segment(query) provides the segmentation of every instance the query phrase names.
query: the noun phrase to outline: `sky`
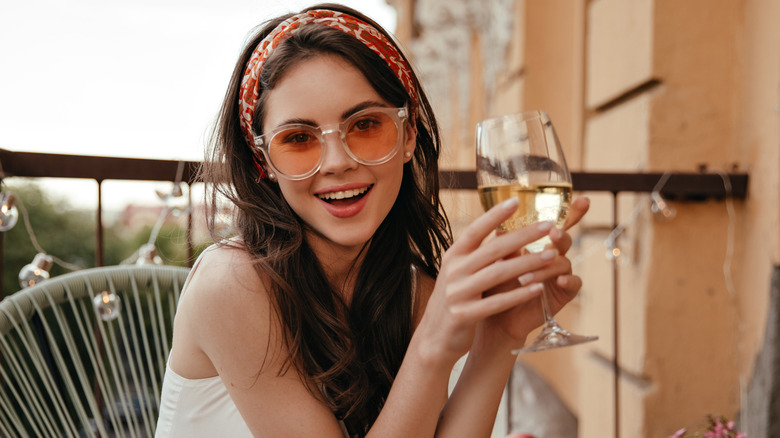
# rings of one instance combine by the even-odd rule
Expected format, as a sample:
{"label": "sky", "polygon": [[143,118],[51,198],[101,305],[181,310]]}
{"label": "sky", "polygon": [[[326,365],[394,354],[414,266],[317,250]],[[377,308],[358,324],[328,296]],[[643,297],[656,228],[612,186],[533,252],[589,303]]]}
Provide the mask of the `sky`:
{"label": "sky", "polygon": [[[199,160],[203,157],[204,141],[220,105],[236,60],[250,31],[265,20],[281,13],[298,10],[316,2],[295,0],[27,0],[5,2],[0,19],[0,148],[12,151],[179,160]],[[356,8],[392,31],[395,27],[395,11],[383,0],[342,0],[343,4]],[[77,191],[84,187],[84,198],[74,204],[91,204],[94,182],[75,180],[44,181],[53,190]],[[105,194],[111,182],[105,182],[103,201],[107,208],[119,207],[126,195],[131,201],[143,188],[116,189],[107,200]]]}

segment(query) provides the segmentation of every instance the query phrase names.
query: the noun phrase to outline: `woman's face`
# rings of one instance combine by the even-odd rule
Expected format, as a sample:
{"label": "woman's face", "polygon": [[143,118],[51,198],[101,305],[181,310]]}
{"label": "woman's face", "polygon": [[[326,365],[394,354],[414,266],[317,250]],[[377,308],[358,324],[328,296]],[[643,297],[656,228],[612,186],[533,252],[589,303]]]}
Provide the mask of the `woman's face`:
{"label": "woman's face", "polygon": [[[414,130],[406,123],[404,129],[401,150],[385,164],[367,166],[354,161],[345,151],[337,135],[325,135],[324,160],[319,171],[307,179],[295,181],[276,176],[283,196],[293,209],[315,232],[309,235],[309,243],[316,250],[319,244],[334,244],[347,249],[358,250],[371,238],[392,207],[398,195],[401,184],[404,164],[415,147],[416,138]],[[368,106],[394,107],[382,99],[359,70],[342,58],[334,55],[322,55],[305,60],[291,68],[272,90],[267,91],[263,132],[269,132],[280,126],[292,123],[300,123],[317,126],[342,122],[355,112]]]}

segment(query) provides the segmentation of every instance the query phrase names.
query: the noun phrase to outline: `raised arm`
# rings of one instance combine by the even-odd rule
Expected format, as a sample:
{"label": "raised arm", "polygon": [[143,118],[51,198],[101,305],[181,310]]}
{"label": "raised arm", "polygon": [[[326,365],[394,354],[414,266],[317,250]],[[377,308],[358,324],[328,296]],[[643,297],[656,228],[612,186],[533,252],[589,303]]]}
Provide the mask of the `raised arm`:
{"label": "raised arm", "polygon": [[[543,323],[540,299],[532,299],[504,311],[493,314],[479,323],[466,363],[454,390],[443,412],[438,436],[490,437],[502,394],[516,358],[510,353],[511,349],[522,346],[529,332]],[[523,284],[537,284],[544,282],[550,293],[554,312],[556,312],[573,298],[581,287],[581,279],[571,273],[571,264],[565,256],[573,241],[565,230],[578,223],[589,208],[588,198],[580,198],[573,203],[563,231],[554,229],[549,232],[555,250],[547,254],[554,255],[546,264],[537,259],[536,269],[532,268],[520,277]],[[515,276],[505,284],[491,290],[486,294],[505,294],[518,289],[519,283]],[[522,256],[542,258],[541,254]]]}

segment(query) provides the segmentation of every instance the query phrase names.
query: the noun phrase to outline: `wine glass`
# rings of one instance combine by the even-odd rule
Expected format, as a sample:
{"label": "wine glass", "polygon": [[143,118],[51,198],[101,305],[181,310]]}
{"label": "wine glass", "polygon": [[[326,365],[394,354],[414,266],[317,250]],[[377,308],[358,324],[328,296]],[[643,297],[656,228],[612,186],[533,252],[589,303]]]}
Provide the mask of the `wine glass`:
{"label": "wine glass", "polygon": [[[518,210],[497,228],[499,233],[514,230],[537,222],[552,221],[559,227],[563,226],[571,202],[572,182],[560,144],[551,121],[546,112],[537,110],[503,116],[482,121],[477,126],[476,149],[478,190],[482,207],[487,210],[498,203],[513,196],[520,199]],[[597,340],[598,336],[584,336],[571,333],[561,328],[552,316],[548,294],[545,287],[540,295],[545,321],[539,336],[527,346],[511,352],[517,354],[551,349]],[[552,241],[546,236],[525,246],[529,252],[540,252]]]}

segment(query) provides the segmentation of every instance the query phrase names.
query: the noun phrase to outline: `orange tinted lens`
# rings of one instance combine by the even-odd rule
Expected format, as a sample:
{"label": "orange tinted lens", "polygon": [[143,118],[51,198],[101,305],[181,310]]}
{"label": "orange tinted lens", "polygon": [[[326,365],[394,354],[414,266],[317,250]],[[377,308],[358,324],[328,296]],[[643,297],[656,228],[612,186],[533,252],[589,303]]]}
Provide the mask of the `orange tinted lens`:
{"label": "orange tinted lens", "polygon": [[353,154],[362,160],[369,161],[377,161],[385,158],[392,153],[396,146],[398,141],[399,131],[394,121],[389,115],[379,112],[360,115],[357,119],[351,121],[347,127],[346,138],[346,142]]}
{"label": "orange tinted lens", "polygon": [[314,168],[320,160],[321,148],[321,144],[313,130],[299,127],[284,130],[279,132],[273,136],[269,146],[269,153],[271,162],[276,168],[280,172],[287,175],[294,176],[306,174]]}

